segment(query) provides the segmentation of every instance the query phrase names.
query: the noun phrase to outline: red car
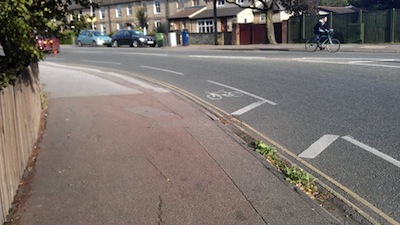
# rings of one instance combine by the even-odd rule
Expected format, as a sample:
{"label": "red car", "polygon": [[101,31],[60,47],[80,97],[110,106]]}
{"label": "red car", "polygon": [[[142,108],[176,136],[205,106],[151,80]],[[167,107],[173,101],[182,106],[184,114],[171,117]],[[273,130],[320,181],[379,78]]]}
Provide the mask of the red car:
{"label": "red car", "polygon": [[59,53],[60,49],[60,47],[59,40],[55,37],[54,36],[50,37],[44,37],[40,35],[37,35],[36,38],[36,42],[39,49],[45,52],[48,52],[56,54]]}

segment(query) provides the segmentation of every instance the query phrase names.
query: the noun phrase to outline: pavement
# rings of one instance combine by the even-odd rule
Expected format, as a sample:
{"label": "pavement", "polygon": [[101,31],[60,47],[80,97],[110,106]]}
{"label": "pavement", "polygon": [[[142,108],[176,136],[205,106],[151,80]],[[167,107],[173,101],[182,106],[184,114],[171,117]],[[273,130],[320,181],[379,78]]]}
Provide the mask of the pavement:
{"label": "pavement", "polygon": [[[347,224],[347,222],[335,217],[302,192],[284,180],[271,165],[251,149],[215,116],[201,106],[176,93],[152,83],[147,83],[132,76],[86,68],[68,66],[47,62],[40,62],[40,79],[49,102],[46,120],[46,126],[40,143],[29,194],[14,216],[13,224],[67,225],[138,224],[216,224],[220,225],[245,224]],[[281,46],[280,50],[300,50],[304,45],[253,45],[235,48],[243,50],[265,50]],[[400,45],[383,45],[378,48],[373,46],[353,47],[353,51],[362,50],[376,51],[386,49],[399,51]],[[209,49],[230,49],[235,46],[208,46]],[[176,49],[186,49],[181,46]]]}

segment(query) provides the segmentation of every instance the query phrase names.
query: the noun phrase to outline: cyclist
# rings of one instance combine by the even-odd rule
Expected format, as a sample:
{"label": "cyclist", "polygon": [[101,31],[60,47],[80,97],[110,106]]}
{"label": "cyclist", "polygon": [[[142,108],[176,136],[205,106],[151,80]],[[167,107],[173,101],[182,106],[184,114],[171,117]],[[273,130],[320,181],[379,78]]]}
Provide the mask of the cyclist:
{"label": "cyclist", "polygon": [[321,35],[328,34],[330,31],[328,27],[327,26],[327,16],[322,16],[318,22],[314,27],[314,34],[316,35],[317,39],[318,47],[320,44]]}

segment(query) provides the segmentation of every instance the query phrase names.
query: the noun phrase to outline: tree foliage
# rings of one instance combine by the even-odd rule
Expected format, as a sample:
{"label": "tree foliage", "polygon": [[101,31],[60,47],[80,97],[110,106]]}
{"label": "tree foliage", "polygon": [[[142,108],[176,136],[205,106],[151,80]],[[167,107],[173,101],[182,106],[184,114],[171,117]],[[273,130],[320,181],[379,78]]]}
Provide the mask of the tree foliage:
{"label": "tree foliage", "polygon": [[[0,54],[0,87],[4,87],[15,82],[23,68],[27,66],[31,63],[43,59],[43,54],[36,45],[35,36],[38,34],[56,34],[62,24],[58,22],[63,20],[68,12],[68,7],[72,4],[79,4],[86,8],[90,6],[89,0],[12,0],[0,0],[0,22],[1,26],[0,33],[0,44],[3,50],[3,54]],[[94,4],[92,6],[98,6]]]}
{"label": "tree foliage", "polygon": [[287,12],[292,13],[296,16],[304,14],[311,15],[316,14],[318,11],[318,5],[320,1],[321,0],[280,0],[280,4],[285,8]]}
{"label": "tree foliage", "polygon": [[400,0],[349,0],[349,3],[352,5],[356,7],[367,9],[372,9],[370,10],[377,9],[391,9],[393,8],[400,9]]}
{"label": "tree foliage", "polygon": [[250,0],[248,5],[243,4],[239,4],[236,0],[226,0],[226,2],[230,4],[234,4],[242,8],[248,8],[259,11],[265,13],[266,23],[267,39],[268,43],[272,44],[276,44],[275,34],[272,16],[275,10],[280,8],[282,5],[286,10],[286,11],[295,15],[306,14],[316,14],[318,8],[318,4],[320,0]]}
{"label": "tree foliage", "polygon": [[349,4],[348,0],[321,0],[319,5],[322,6],[338,7],[342,7],[350,5]]}
{"label": "tree foliage", "polygon": [[143,7],[139,8],[136,12],[136,18],[138,19],[140,27],[143,28],[147,27],[148,19],[146,13],[146,9]]}

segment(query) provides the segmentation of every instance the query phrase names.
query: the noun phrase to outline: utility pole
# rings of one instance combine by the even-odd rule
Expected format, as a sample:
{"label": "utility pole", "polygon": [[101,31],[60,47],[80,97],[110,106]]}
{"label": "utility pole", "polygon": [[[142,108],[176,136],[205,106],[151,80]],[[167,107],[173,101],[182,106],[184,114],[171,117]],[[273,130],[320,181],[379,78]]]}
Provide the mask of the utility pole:
{"label": "utility pole", "polygon": [[219,0],[213,0],[213,6],[214,22],[214,44],[217,45],[218,45],[218,40],[217,25],[217,6],[216,8],[217,2]]}
{"label": "utility pole", "polygon": [[92,0],[90,0],[90,13],[91,25],[91,29],[94,30],[93,12]]}

